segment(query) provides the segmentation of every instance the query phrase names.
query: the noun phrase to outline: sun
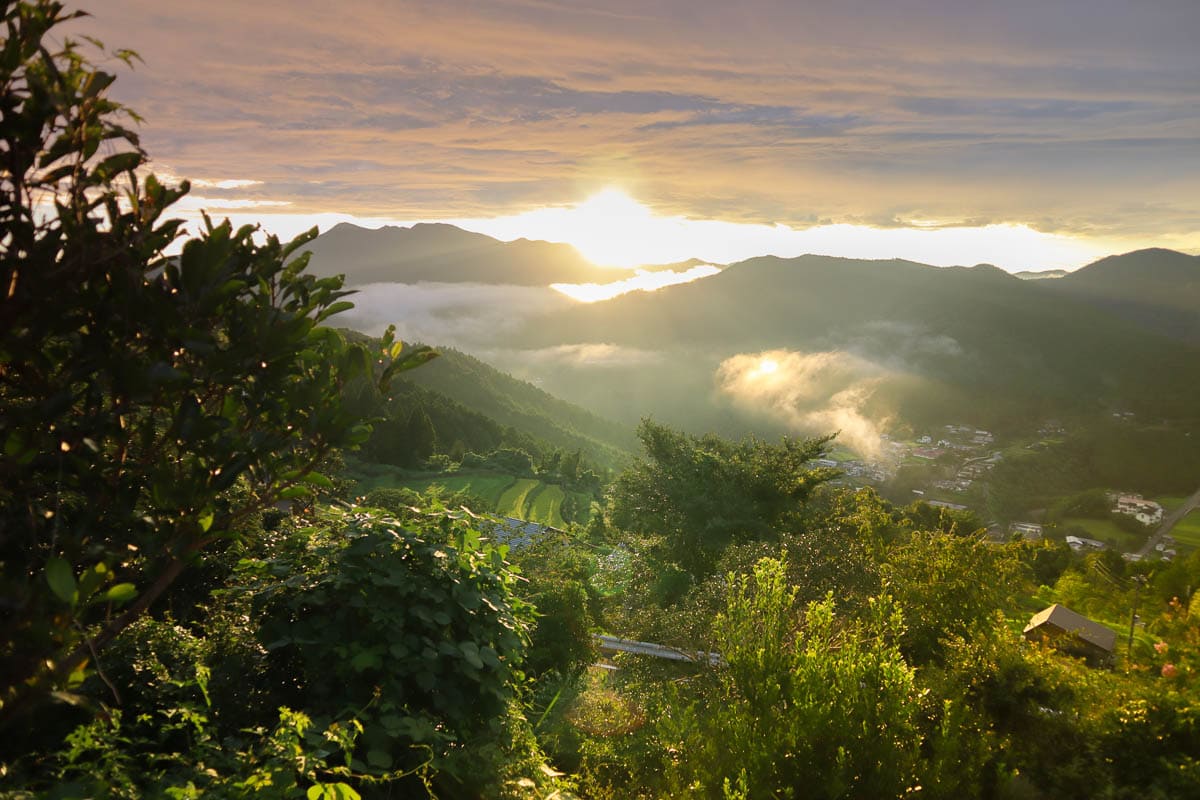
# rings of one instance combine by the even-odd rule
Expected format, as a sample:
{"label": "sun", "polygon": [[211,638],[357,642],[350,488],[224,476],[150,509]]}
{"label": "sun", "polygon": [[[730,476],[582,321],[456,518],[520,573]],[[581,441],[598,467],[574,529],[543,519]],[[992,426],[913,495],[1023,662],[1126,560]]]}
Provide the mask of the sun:
{"label": "sun", "polygon": [[763,358],[757,365],[753,373],[757,376],[767,376],[776,373],[779,369],[779,365],[777,361],[769,358]]}
{"label": "sun", "polygon": [[648,208],[617,188],[607,188],[564,212],[561,220],[562,228],[560,236],[572,244],[587,258],[598,265],[617,267],[632,267],[655,262],[654,251],[663,238],[662,223]]}

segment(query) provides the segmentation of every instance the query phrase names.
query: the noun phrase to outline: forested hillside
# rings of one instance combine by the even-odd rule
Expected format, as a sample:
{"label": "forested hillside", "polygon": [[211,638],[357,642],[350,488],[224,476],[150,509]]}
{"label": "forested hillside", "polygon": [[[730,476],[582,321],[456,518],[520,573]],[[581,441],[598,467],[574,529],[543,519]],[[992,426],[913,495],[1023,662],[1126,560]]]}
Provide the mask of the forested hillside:
{"label": "forested hillside", "polygon": [[1149,249],[1103,259],[1071,273],[1064,280],[1047,283],[1047,288],[1061,295],[1078,299],[1126,320],[1142,328],[1196,345],[1200,344],[1200,258],[1164,249]]}
{"label": "forested hillside", "polygon": [[[802,353],[845,353],[866,363],[864,377],[877,378],[868,407],[876,419],[892,416],[915,424],[966,418],[994,427],[1021,418],[1089,413],[1116,406],[1158,416],[1190,415],[1187,388],[1200,381],[1200,349],[1151,332],[1076,297],[1050,288],[1059,281],[1023,281],[993,267],[937,268],[908,262],[872,261],[806,256],[794,259],[760,258],[729,266],[716,276],[652,293],[631,294],[607,302],[576,307],[531,321],[517,343],[526,347],[603,342],[641,352],[660,353],[673,373],[689,365],[695,374],[688,386],[710,379],[723,360],[740,353],[786,350]],[[598,392],[598,381],[612,378],[611,372],[587,375],[575,370],[567,382],[555,381],[547,386],[576,400]],[[645,387],[652,403],[656,366],[634,366],[620,372],[621,379]],[[691,417],[712,423],[716,412],[702,395],[690,404]],[[1194,323],[1200,315],[1192,306],[1181,313]]]}

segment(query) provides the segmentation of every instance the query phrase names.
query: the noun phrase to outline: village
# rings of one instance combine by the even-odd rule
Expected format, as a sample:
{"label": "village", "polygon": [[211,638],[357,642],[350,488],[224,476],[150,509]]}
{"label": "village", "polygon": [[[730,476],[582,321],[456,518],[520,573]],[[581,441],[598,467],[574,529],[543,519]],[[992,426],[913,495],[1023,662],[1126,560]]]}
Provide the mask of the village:
{"label": "village", "polygon": [[[1047,448],[1067,431],[1057,419],[1043,422],[1030,442],[999,442],[993,432],[968,424],[949,424],[905,438],[886,433],[880,435],[878,449],[870,459],[842,449],[814,462],[814,466],[837,469],[843,473],[836,483],[855,489],[871,486],[895,502],[923,501],[932,506],[958,512],[974,512],[983,522],[991,539],[1002,542],[1018,536],[1035,542],[1048,537],[1062,539],[1074,552],[1096,552],[1113,549],[1131,562],[1153,557],[1170,561],[1178,555],[1178,542],[1167,533],[1153,534],[1163,523],[1168,510],[1161,504],[1138,493],[1117,488],[1105,490],[1109,513],[1114,519],[1125,518],[1138,524],[1123,523],[1124,537],[1090,535],[1078,525],[1058,526],[1044,519],[1044,510],[1030,514],[1032,519],[994,520],[988,505],[988,476],[1014,447],[1032,451]],[[1116,412],[1113,416],[1125,422],[1129,413]]]}

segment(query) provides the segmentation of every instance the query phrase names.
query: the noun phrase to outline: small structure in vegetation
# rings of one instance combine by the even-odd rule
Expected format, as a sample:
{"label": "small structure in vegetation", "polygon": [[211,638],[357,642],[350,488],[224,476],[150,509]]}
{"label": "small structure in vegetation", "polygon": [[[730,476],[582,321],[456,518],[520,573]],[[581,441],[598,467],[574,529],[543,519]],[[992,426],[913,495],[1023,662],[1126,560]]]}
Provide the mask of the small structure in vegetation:
{"label": "small structure in vegetation", "polygon": [[1059,604],[1054,604],[1034,615],[1022,633],[1027,640],[1046,642],[1063,651],[1086,658],[1090,663],[1103,664],[1110,662],[1115,648],[1117,634],[1111,629]]}

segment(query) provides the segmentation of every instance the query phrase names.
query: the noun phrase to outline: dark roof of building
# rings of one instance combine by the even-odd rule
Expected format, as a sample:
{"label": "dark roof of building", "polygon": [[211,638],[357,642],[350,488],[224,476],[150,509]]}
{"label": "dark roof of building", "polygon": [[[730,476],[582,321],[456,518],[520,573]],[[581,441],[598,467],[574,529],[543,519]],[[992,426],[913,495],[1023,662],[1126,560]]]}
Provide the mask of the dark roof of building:
{"label": "dark roof of building", "polygon": [[1049,624],[1060,630],[1073,634],[1084,641],[1110,652],[1114,650],[1117,634],[1111,629],[1059,604],[1054,604],[1034,615],[1024,630],[1026,634],[1044,625]]}

